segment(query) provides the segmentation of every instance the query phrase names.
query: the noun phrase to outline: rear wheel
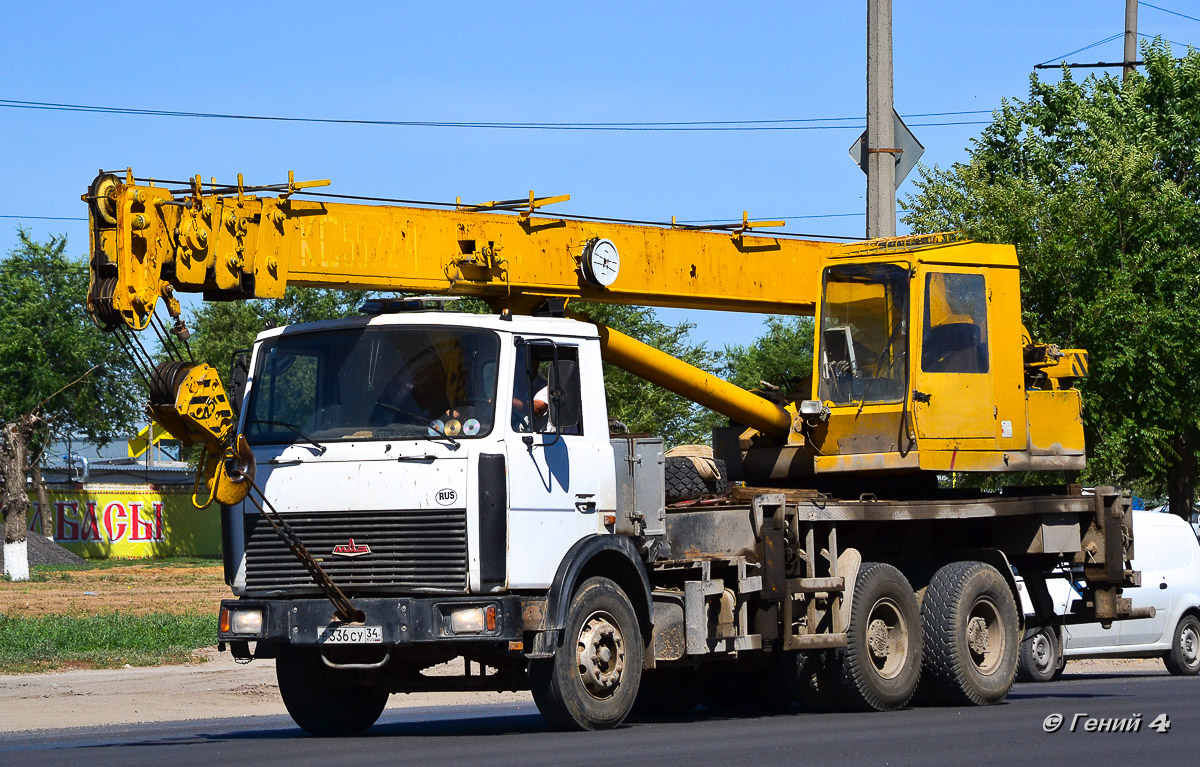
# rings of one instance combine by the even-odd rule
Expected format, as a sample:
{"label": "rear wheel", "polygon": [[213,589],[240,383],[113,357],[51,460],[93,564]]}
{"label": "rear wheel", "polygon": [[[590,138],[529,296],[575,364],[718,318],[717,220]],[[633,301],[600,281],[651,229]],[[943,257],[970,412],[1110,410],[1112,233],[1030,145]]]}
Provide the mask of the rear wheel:
{"label": "rear wheel", "polygon": [[845,650],[832,654],[833,694],[842,706],[854,710],[894,710],[906,705],[914,693],[921,673],[922,643],[920,610],[912,588],[905,576],[893,566],[881,563],[865,563],[859,572],[855,587]]}
{"label": "rear wheel", "polygon": [[924,679],[934,700],[949,705],[987,705],[1003,700],[1011,687],[1018,661],[1017,614],[1014,598],[1005,580],[994,567],[978,560],[948,563],[936,572],[925,594],[921,610],[924,627]]}
{"label": "rear wheel", "polygon": [[1185,615],[1180,621],[1175,630],[1171,651],[1164,658],[1164,662],[1169,672],[1174,675],[1196,675],[1200,670],[1200,621],[1193,615]]}
{"label": "rear wheel", "polygon": [[343,736],[361,733],[373,725],[378,719],[387,703],[389,693],[365,686],[353,684],[354,676],[329,668],[323,663],[316,648],[290,647],[282,648],[275,663],[279,689],[286,708],[296,724],[308,733],[319,736]]}
{"label": "rear wheel", "polygon": [[587,580],[579,587],[572,599],[560,645],[552,658],[530,661],[529,678],[534,700],[543,716],[556,728],[571,730],[611,729],[619,725],[629,713],[636,699],[641,673],[643,650],[637,619],[629,599],[617,585],[607,578],[595,577]]}
{"label": "rear wheel", "polygon": [[1017,679],[1024,682],[1045,682],[1054,679],[1057,675],[1060,663],[1057,634],[1052,628],[1043,627],[1021,642],[1017,672]]}

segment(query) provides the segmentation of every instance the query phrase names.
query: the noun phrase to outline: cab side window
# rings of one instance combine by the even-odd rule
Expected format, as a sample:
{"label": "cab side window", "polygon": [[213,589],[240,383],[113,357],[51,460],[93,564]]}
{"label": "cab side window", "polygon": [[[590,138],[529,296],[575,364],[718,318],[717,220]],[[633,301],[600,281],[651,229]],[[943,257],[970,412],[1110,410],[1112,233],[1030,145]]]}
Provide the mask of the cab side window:
{"label": "cab side window", "polygon": [[568,435],[582,435],[581,413],[582,407],[577,348],[550,343],[522,343],[517,346],[512,408],[512,428],[519,433],[556,433]]}
{"label": "cab side window", "polygon": [[932,373],[961,373],[970,374],[987,373],[989,369],[986,283],[982,274],[930,273],[926,278],[921,359],[922,371]]}

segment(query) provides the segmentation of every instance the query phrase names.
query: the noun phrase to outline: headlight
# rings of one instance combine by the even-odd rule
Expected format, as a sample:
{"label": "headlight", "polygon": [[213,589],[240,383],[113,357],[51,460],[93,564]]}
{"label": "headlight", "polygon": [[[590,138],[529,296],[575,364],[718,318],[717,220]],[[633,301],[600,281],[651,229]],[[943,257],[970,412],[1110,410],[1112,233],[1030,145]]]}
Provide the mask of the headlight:
{"label": "headlight", "polygon": [[242,609],[234,608],[232,609],[222,609],[221,613],[220,628],[223,633],[254,635],[261,635],[263,625],[263,612],[261,608]]}
{"label": "headlight", "polygon": [[485,623],[485,609],[480,607],[458,610],[450,614],[450,631],[455,634],[470,633],[480,633],[484,631]]}

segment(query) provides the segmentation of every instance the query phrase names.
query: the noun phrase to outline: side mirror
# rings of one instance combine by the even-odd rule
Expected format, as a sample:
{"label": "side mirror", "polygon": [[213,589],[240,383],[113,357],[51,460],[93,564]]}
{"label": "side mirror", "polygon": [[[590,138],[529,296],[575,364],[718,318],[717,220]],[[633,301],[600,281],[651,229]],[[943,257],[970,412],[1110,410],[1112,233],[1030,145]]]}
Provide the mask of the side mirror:
{"label": "side mirror", "polygon": [[231,360],[230,391],[231,404],[236,418],[240,416],[246,389],[249,371],[250,350],[239,350],[234,352]]}
{"label": "side mirror", "polygon": [[578,428],[581,418],[581,407],[580,398],[576,395],[580,391],[578,363],[574,360],[559,359],[555,361],[551,371],[550,392],[551,421],[557,430]]}

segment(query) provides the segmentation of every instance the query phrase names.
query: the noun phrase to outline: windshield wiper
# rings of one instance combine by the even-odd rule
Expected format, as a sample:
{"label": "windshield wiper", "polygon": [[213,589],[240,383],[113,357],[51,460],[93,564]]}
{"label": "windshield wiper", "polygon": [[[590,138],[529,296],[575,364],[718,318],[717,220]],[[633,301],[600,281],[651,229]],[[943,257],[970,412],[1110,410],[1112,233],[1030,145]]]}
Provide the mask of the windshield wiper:
{"label": "windshield wiper", "polygon": [[250,425],[254,423],[279,426],[289,429],[293,433],[312,445],[319,451],[318,454],[322,455],[326,452],[327,447],[300,431],[298,427],[288,423],[276,421],[254,419]]}
{"label": "windshield wiper", "polygon": [[[431,440],[439,437],[448,441],[451,445],[453,450],[457,450],[460,446],[458,441],[453,437],[445,433],[444,425],[440,428],[435,425],[435,421],[430,421],[427,426],[428,430],[426,438]],[[435,432],[430,435],[428,432]]]}

